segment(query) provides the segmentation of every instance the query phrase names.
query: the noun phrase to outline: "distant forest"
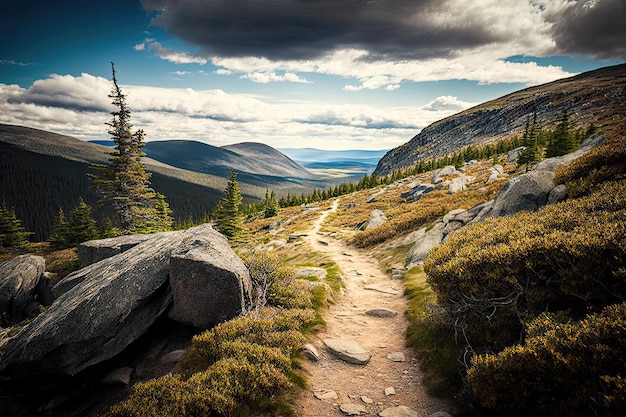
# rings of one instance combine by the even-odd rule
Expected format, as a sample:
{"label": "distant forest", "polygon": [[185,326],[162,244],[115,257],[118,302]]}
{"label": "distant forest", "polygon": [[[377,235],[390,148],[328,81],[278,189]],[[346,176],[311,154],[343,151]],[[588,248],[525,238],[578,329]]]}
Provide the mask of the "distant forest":
{"label": "distant forest", "polygon": [[[51,233],[54,220],[61,208],[67,214],[77,205],[80,197],[93,208],[94,218],[99,221],[105,216],[112,217],[112,209],[98,207],[99,195],[90,188],[91,182],[87,176],[88,172],[93,172],[89,164],[52,156],[29,152],[8,144],[0,142],[0,200],[4,200],[8,207],[13,207],[26,230],[33,233],[30,239],[34,241],[42,241],[47,239]],[[199,185],[182,181],[153,172],[150,180],[153,188],[166,196],[176,222],[183,222],[188,219],[199,220],[214,209],[218,202],[224,195],[223,190],[212,189]]]}

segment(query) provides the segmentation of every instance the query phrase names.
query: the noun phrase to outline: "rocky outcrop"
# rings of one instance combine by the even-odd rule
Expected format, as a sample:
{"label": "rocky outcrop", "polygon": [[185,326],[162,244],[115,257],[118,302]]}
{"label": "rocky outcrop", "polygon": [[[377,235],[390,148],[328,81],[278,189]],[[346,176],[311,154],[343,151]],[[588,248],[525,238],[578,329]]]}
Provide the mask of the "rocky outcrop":
{"label": "rocky outcrop", "polygon": [[250,302],[252,284],[249,272],[241,259],[233,252],[224,236],[212,229],[206,229],[202,235],[184,241],[172,253],[170,259],[170,275],[169,279],[173,296],[173,306],[169,313],[170,318],[183,323],[206,329],[240,314]]}
{"label": "rocky outcrop", "polygon": [[41,304],[48,305],[53,301],[49,294],[49,289],[47,285],[47,278],[43,275],[45,268],[45,261],[43,257],[32,255],[21,255],[6,261],[0,264],[0,314],[6,318],[9,324],[16,324],[24,319]]}
{"label": "rocky outcrop", "polygon": [[0,371],[17,379],[41,374],[73,375],[91,366],[112,358],[141,336],[172,303],[172,295],[169,284],[170,264],[170,255],[181,246],[181,242],[192,242],[217,233],[208,225],[202,225],[188,230],[164,233],[115,256],[105,259],[73,273],[58,283],[66,289],[55,302],[6,344],[6,354],[0,360]]}
{"label": "rocky outcrop", "polygon": [[438,222],[429,230],[424,233],[414,244],[409,251],[407,257],[409,265],[418,264],[422,262],[433,248],[441,243],[444,237],[444,230],[446,225],[442,222]]}
{"label": "rocky outcrop", "polygon": [[387,218],[382,210],[376,209],[378,210],[373,210],[370,214],[370,218],[366,224],[365,226],[365,230],[380,226],[387,222]]}
{"label": "rocky outcrop", "polygon": [[507,183],[500,191],[495,200],[490,216],[495,217],[510,215],[522,211],[535,211],[546,204],[550,192],[556,185],[552,182],[556,175],[550,171],[532,171],[514,178]]}
{"label": "rocky outcrop", "polygon": [[116,255],[134,247],[139,244],[156,237],[161,234],[136,234],[111,238],[87,241],[78,245],[77,251],[80,268],[90,265],[99,261]]}
{"label": "rocky outcrop", "polygon": [[542,125],[554,123],[565,110],[576,115],[576,121],[582,125],[593,123],[597,125],[611,125],[616,122],[612,119],[615,114],[621,114],[626,96],[626,64],[622,64],[584,73],[577,76],[522,90],[474,107],[436,122],[428,126],[406,143],[388,152],[379,162],[373,174],[382,176],[403,168],[407,168],[420,161],[446,156],[470,144],[482,144],[522,132],[528,117],[536,111],[537,122]]}
{"label": "rocky outcrop", "polygon": [[401,193],[401,197],[406,199],[408,203],[409,202],[415,202],[419,200],[423,195],[435,190],[434,186],[430,184],[418,184],[412,186],[408,191]]}

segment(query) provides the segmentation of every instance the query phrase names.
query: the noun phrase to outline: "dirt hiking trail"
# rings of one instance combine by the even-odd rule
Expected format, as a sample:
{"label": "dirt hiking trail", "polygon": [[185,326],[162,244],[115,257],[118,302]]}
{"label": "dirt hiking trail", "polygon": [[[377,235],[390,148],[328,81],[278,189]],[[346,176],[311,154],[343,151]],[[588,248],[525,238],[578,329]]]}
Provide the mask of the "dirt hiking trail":
{"label": "dirt hiking trail", "polygon": [[[336,301],[325,315],[327,326],[323,331],[315,335],[311,341],[319,353],[319,361],[303,360],[303,366],[309,388],[295,400],[294,409],[296,416],[313,417],[351,415],[375,415],[390,407],[405,406],[415,411],[418,416],[425,417],[433,415],[444,416],[449,408],[446,404],[428,395],[420,382],[421,378],[417,360],[412,349],[405,346],[407,300],[403,294],[403,282],[391,278],[379,268],[377,261],[366,253],[348,246],[320,231],[323,222],[330,213],[336,211],[339,203],[337,198],[330,210],[323,211],[312,229],[304,239],[317,251],[324,253],[342,269],[345,280],[345,293],[337,297]],[[356,365],[337,358],[326,346],[323,340],[338,339],[356,342],[373,356],[366,365]],[[367,310],[383,308],[397,312],[394,317],[376,317],[365,314]]]}

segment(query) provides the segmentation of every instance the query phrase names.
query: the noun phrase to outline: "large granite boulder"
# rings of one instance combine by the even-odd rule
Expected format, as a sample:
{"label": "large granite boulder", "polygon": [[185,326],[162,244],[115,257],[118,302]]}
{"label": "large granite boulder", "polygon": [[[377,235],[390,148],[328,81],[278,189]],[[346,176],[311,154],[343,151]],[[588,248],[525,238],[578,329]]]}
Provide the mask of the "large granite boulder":
{"label": "large granite boulder", "polygon": [[58,284],[70,279],[73,283],[52,305],[6,344],[6,353],[0,360],[0,370],[6,375],[22,378],[42,374],[72,375],[115,356],[144,333],[173,301],[169,285],[170,254],[185,240],[194,240],[213,233],[213,229],[207,224],[184,231],[168,232],[149,240],[113,257],[105,259],[73,273]]}
{"label": "large granite boulder", "polygon": [[407,265],[414,265],[422,263],[432,249],[443,242],[444,236],[444,230],[447,225],[443,222],[437,222],[432,228],[421,235],[411,248],[407,256]]}
{"label": "large granite boulder", "polygon": [[139,244],[159,236],[161,234],[136,234],[111,238],[87,241],[78,245],[77,252],[80,267],[82,268],[102,260],[116,255],[134,247]]}
{"label": "large granite boulder", "polygon": [[208,328],[234,317],[242,312],[250,302],[252,284],[249,272],[242,260],[231,249],[226,238],[215,230],[211,229],[199,237],[184,241],[172,254],[170,260],[170,282],[174,301],[168,317],[180,322],[202,328]]}
{"label": "large granite boulder", "polygon": [[400,194],[401,197],[406,199],[408,203],[409,202],[415,202],[419,200],[423,195],[435,190],[434,186],[430,184],[416,184],[409,190]]}
{"label": "large granite boulder", "polygon": [[554,172],[541,170],[537,171],[536,170],[523,174],[509,181],[500,191],[494,202],[490,217],[497,217],[511,215],[520,211],[534,211],[546,204],[550,192],[555,186],[553,182],[555,176]]}
{"label": "large granite boulder", "polygon": [[47,280],[43,275],[45,268],[45,261],[43,257],[28,254],[15,257],[0,264],[0,315],[5,316],[8,320],[9,324],[14,324],[23,320],[40,304],[39,299],[42,297],[39,295]]}

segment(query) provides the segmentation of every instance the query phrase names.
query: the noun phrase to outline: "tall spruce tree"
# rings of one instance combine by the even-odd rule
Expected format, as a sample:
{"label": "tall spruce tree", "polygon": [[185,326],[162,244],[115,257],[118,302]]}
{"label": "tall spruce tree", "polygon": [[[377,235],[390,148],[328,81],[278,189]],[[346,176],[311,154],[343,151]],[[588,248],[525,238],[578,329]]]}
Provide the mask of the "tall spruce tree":
{"label": "tall spruce tree", "polygon": [[546,157],[553,157],[563,155],[573,151],[578,147],[577,141],[575,141],[570,128],[569,115],[565,109],[559,119],[559,120],[546,151]]}
{"label": "tall spruce tree", "polygon": [[267,189],[265,195],[265,199],[263,204],[264,206],[264,217],[267,218],[273,217],[277,215],[279,207],[276,198],[275,192]]}
{"label": "tall spruce tree", "polygon": [[154,191],[150,186],[150,173],[145,172],[145,166],[140,162],[143,156],[144,136],[143,130],[131,131],[132,126],[130,122],[130,109],[126,102],[126,96],[121,90],[117,82],[114,64],[112,63],[112,79],[113,85],[110,97],[117,110],[112,112],[112,120],[106,124],[111,128],[107,131],[116,145],[115,152],[110,153],[110,165],[100,164],[95,164],[94,168],[100,173],[90,175],[94,188],[104,197],[100,200],[100,204],[111,204],[116,214],[120,229],[125,233],[149,233],[171,229],[172,224],[171,211],[163,195]]}
{"label": "tall spruce tree", "polygon": [[3,200],[0,204],[0,252],[2,248],[13,247],[24,247],[28,242],[27,238],[31,233],[25,231],[21,221],[17,217],[14,209],[7,207]]}
{"label": "tall spruce tree", "polygon": [[231,168],[231,177],[228,181],[226,191],[226,195],[221,199],[213,213],[213,219],[218,230],[227,237],[232,240],[236,239],[242,235],[244,219],[240,209],[242,198],[237,180],[237,172]]}

